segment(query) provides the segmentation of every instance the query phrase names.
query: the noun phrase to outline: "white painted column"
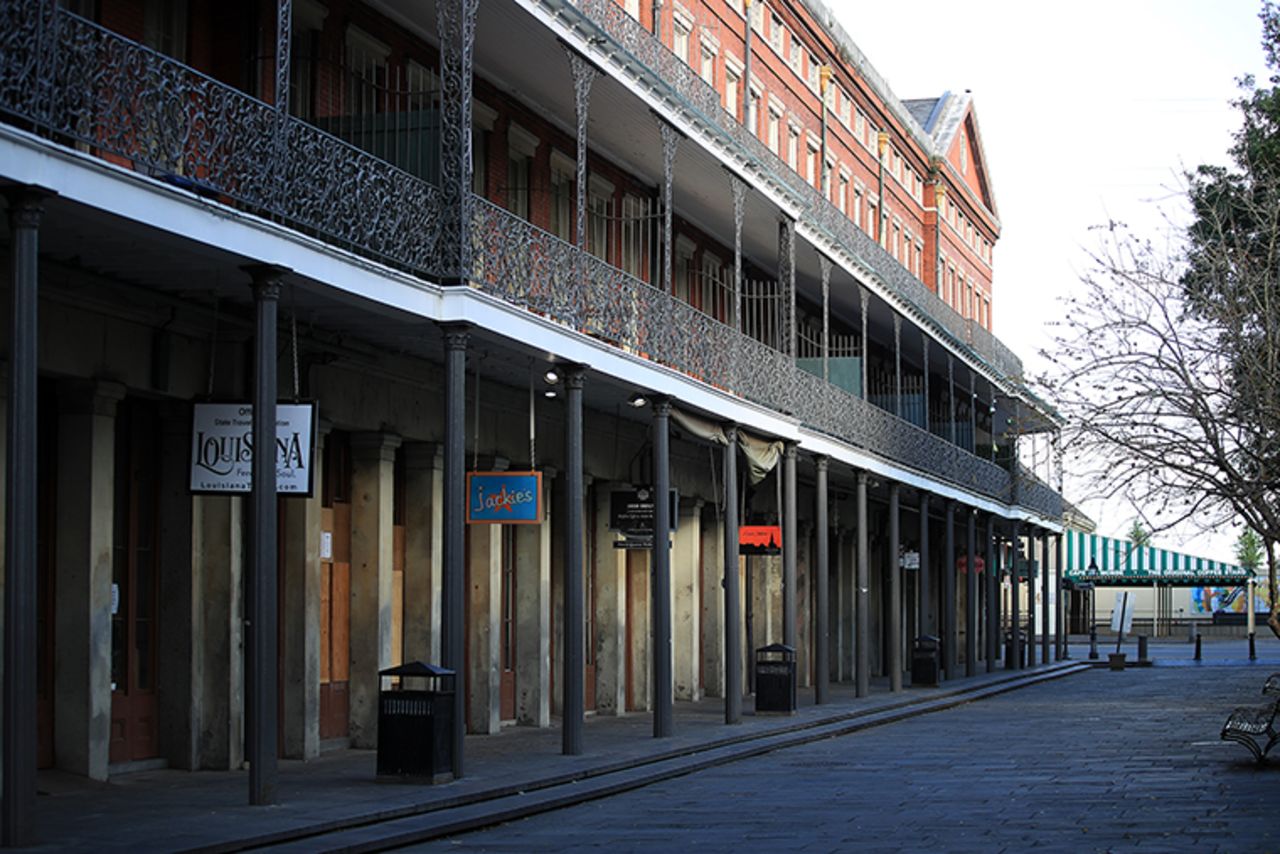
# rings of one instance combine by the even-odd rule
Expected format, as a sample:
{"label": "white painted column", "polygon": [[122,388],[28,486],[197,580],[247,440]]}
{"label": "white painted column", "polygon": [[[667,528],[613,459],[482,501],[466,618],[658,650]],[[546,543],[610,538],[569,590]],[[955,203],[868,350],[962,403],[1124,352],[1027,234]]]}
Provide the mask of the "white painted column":
{"label": "white painted column", "polygon": [[59,389],[55,588],[57,594],[55,660],[55,753],[59,767],[100,781],[108,777],[111,710],[112,589],[115,464],[115,422],[117,403],[124,397],[125,387],[115,382],[74,380],[65,382]]}
{"label": "white painted column", "polygon": [[544,511],[541,525],[515,525],[515,626],[516,636],[515,713],[518,724],[541,727],[549,727],[551,716],[551,550],[552,526],[550,477],[544,479]]}
{"label": "white painted column", "polygon": [[349,719],[351,746],[358,748],[374,748],[377,743],[377,711],[380,686],[379,670],[390,666],[392,634],[393,540],[393,487],[395,451],[401,439],[391,433],[354,433],[351,438],[352,475],[351,538]]}
{"label": "white painted column", "polygon": [[501,563],[502,529],[500,525],[468,525],[467,530],[469,549],[469,560],[467,568],[467,603],[469,623],[466,641],[468,653],[467,682],[468,701],[467,730],[472,733],[490,734],[499,732],[501,708]]}
{"label": "white painted column", "polygon": [[287,758],[309,760],[320,756],[320,612],[322,577],[321,564],[323,449],[328,430],[321,425],[312,464],[313,491],[311,497],[291,497],[284,499],[284,525],[280,533],[283,545],[283,581],[279,593],[283,610],[281,655],[283,755]]}
{"label": "white painted column", "polygon": [[193,496],[192,521],[192,573],[197,579],[194,584],[200,592],[200,661],[202,669],[199,752],[201,769],[236,770],[242,766],[244,753],[243,586],[245,543],[244,500],[237,496],[204,496]]}
{"label": "white painted column", "polygon": [[701,520],[703,501],[698,499],[681,498],[679,510],[679,523],[673,539],[671,566],[672,580],[672,640],[674,699],[695,701],[701,699],[700,615],[699,590],[701,575]]}
{"label": "white painted column", "polygon": [[700,627],[702,656],[701,661],[703,692],[706,697],[724,697],[726,664],[725,659],[724,596],[724,522],[712,506],[703,514],[701,527],[702,551]]}
{"label": "white painted column", "polygon": [[594,491],[595,509],[595,525],[590,534],[593,538],[595,585],[595,616],[596,710],[599,715],[618,715],[626,712],[627,592],[626,551],[612,547],[618,536],[608,529],[611,484],[601,482]]}
{"label": "white painted column", "polygon": [[404,660],[440,664],[440,620],[442,559],[443,483],[443,458],[439,444],[424,442],[408,442],[403,445],[405,485],[404,645]]}

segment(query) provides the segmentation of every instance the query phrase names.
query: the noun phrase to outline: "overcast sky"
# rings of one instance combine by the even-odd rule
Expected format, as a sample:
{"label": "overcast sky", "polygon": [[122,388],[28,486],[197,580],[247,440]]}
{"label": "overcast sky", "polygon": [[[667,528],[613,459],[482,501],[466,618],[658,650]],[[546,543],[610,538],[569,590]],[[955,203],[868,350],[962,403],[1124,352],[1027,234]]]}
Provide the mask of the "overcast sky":
{"label": "overcast sky", "polygon": [[[1069,4],[1013,0],[913,0],[908,5],[858,0],[826,0],[851,36],[899,98],[933,97],[945,90],[972,91],[1002,229],[995,253],[994,332],[1022,358],[1031,375],[1042,370],[1038,352],[1049,341],[1045,322],[1061,311],[1056,301],[1077,286],[1079,273],[1087,266],[1083,251],[1098,244],[1088,227],[1118,219],[1155,239],[1163,237],[1171,220],[1186,222],[1180,173],[1203,162],[1224,163],[1238,115],[1227,102],[1237,95],[1236,78],[1250,72],[1264,79],[1257,0],[1082,0]],[[1229,561],[1237,531],[1205,537],[1182,531],[1157,538],[1157,544]],[[1104,534],[1123,534],[1135,516],[1130,508],[1083,504]]]}

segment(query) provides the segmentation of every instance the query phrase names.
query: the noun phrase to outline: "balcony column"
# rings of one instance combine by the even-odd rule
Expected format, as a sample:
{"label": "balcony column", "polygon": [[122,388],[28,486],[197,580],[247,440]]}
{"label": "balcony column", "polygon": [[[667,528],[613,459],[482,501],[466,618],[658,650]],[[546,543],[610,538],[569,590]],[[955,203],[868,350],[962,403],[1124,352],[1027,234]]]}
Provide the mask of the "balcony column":
{"label": "balcony column", "polygon": [[[442,224],[437,247],[439,273],[445,283],[461,284],[471,273],[471,221],[473,58],[476,18],[479,0],[445,0],[436,4],[440,52],[441,91],[440,140],[440,205]],[[455,775],[461,776],[461,750],[455,753]],[[464,500],[460,491],[457,496],[459,508]],[[457,697],[465,694],[459,686]],[[461,653],[455,665],[461,666]]]}
{"label": "balcony column", "polygon": [[[742,272],[742,235],[745,207],[745,198],[748,185],[734,173],[730,173],[730,179],[733,202],[734,230],[734,264],[732,317],[731,326],[738,331],[742,331],[741,316]],[[734,447],[731,439],[729,447]]]}
{"label": "balcony column", "polygon": [[816,459],[816,564],[812,573],[816,589],[814,655],[815,704],[820,705],[828,702],[830,674],[829,661],[829,541],[828,500],[828,478],[829,458],[820,454]]}
{"label": "balcony column", "polygon": [[976,674],[979,629],[978,610],[979,589],[977,567],[976,534],[976,511],[971,508],[966,508],[966,594],[965,616],[966,620],[966,651],[965,676],[972,676]]}
{"label": "balcony column", "polygon": [[870,653],[869,576],[868,556],[869,542],[867,500],[868,474],[859,470],[856,474],[856,523],[857,529],[855,583],[855,691],[857,698],[865,697],[869,693]]}
{"label": "balcony column", "polygon": [[789,441],[785,446],[783,460],[783,568],[782,607],[783,643],[794,648],[797,642],[796,621],[796,602],[798,541],[796,483],[796,463],[797,445]]}
{"label": "balcony column", "polygon": [[900,485],[895,482],[889,485],[889,563],[890,581],[889,585],[890,601],[888,620],[889,647],[887,656],[891,691],[901,691],[903,686],[902,611],[902,583],[900,521]]}
{"label": "balcony column", "polygon": [[[442,325],[445,354],[444,423],[442,504],[442,538],[441,663],[455,674],[455,687],[451,769],[455,780],[464,776],[464,738],[466,725],[465,644],[465,521],[464,514],[466,498],[464,475],[465,463],[465,376],[469,329],[465,324]],[[440,8],[451,5],[441,2]]]}
{"label": "balcony column", "polygon": [[[246,601],[246,759],[250,762],[249,799],[252,805],[274,804],[277,800],[278,657],[277,652],[277,492],[275,454],[255,452],[252,463],[249,568]],[[275,447],[277,391],[277,311],[283,268],[261,264],[245,270],[251,275],[256,309],[255,346],[255,372],[252,429],[255,448],[264,449]]]}
{"label": "balcony column", "polygon": [[3,804],[2,845],[23,847],[33,842],[36,795],[37,543],[37,381],[38,233],[45,194],[26,188],[8,193],[11,269],[11,334],[9,346],[5,513],[3,688],[3,732],[2,752]]}
{"label": "balcony column", "polygon": [[923,377],[924,423],[924,428],[927,433],[930,429],[929,366],[929,348],[930,340],[927,334],[921,329]]}
{"label": "balcony column", "polygon": [[795,254],[795,222],[789,218],[785,217],[779,221],[778,265],[779,271],[779,283],[785,294],[783,326],[783,332],[786,337],[786,353],[793,361],[797,355],[796,336],[796,320],[797,316],[796,299]]}
{"label": "balcony column", "polygon": [[999,577],[996,565],[996,514],[988,514],[985,537],[986,567],[985,571],[986,589],[986,609],[985,613],[986,625],[985,652],[987,673],[994,672],[998,651],[998,638],[1000,622],[1000,596]]}
{"label": "balcony column", "polygon": [[662,143],[663,171],[662,203],[663,211],[663,227],[662,280],[664,293],[669,295],[674,293],[673,264],[673,214],[672,208],[674,163],[681,134],[672,125],[661,121],[660,128]]}
{"label": "balcony column", "polygon": [[[586,225],[588,173],[587,164],[588,155],[587,137],[590,91],[597,73],[594,66],[566,44],[565,49],[567,54],[574,86],[574,96],[576,131],[575,222],[575,243],[580,252],[575,259],[578,274],[574,280],[580,296],[573,301],[573,312],[583,311],[586,303],[582,297],[586,292],[586,283],[583,271],[584,254],[586,249]],[[566,739],[569,731],[566,718]],[[566,740],[566,752],[569,745]]]}
{"label": "balcony column", "polygon": [[[651,569],[652,633],[651,654],[653,681],[653,737],[669,737],[673,734],[672,671],[672,613],[670,559],[670,503],[668,497],[670,488],[669,425],[671,406],[669,399],[660,396],[653,404],[652,437],[652,478],[655,506]],[[667,228],[671,222],[668,209]]]}
{"label": "balcony column", "polygon": [[[584,613],[585,604],[584,563],[583,411],[582,401],[585,372],[583,366],[573,365],[565,371],[566,403],[565,459],[566,494],[565,505],[566,509],[564,567],[564,595],[563,610],[564,630],[562,754],[578,756],[583,750],[585,640]],[[579,120],[579,179],[585,184],[585,110]],[[584,222],[580,208],[578,225],[580,246],[584,238]],[[579,198],[584,198],[580,187]]]}
{"label": "balcony column", "polygon": [[724,450],[724,628],[724,648],[725,724],[735,724],[741,722],[742,704],[742,683],[741,614],[739,580],[739,538],[737,456],[737,425],[730,424],[725,427],[727,443]]}
{"label": "balcony column", "polygon": [[901,353],[901,340],[902,316],[894,311],[893,318],[894,343],[895,391],[895,398],[894,413],[899,418],[903,418],[902,362]]}
{"label": "balcony column", "polygon": [[830,259],[820,252],[819,259],[821,274],[822,304],[822,353],[823,375],[824,381],[830,381],[829,361],[830,355],[830,282],[832,265]]}
{"label": "balcony column", "polygon": [[948,679],[955,678],[957,666],[958,627],[956,617],[956,557],[954,524],[955,520],[955,500],[947,499],[944,505],[944,547],[941,564],[943,588],[941,615],[941,623],[943,635],[943,667]]}
{"label": "balcony column", "polygon": [[948,439],[954,446],[957,442],[956,427],[956,414],[954,368],[954,357],[948,352],[947,359],[948,397]]}
{"label": "balcony column", "polygon": [[996,439],[995,435],[996,427],[995,423],[996,407],[995,405],[996,395],[994,384],[988,382],[988,401],[989,413],[991,417],[989,441],[987,450],[988,454],[988,459],[994,463],[996,460]]}
{"label": "balcony column", "polygon": [[1045,528],[1041,535],[1041,546],[1042,556],[1040,577],[1041,597],[1041,664],[1048,664],[1051,659],[1051,648],[1053,639],[1051,617],[1051,588],[1049,567],[1051,555],[1051,549],[1050,545],[1051,533]]}
{"label": "balcony column", "polygon": [[976,415],[977,404],[976,387],[976,372],[970,370],[970,432],[969,451],[976,454],[977,450]]}
{"label": "balcony column", "polygon": [[1009,620],[1010,637],[1006,659],[1006,669],[1021,669],[1022,664],[1021,637],[1022,628],[1019,624],[1019,581],[1018,577],[1019,567],[1021,528],[1019,520],[1014,519],[1010,536],[1011,549],[1010,570],[1011,590]]}
{"label": "balcony column", "polygon": [[861,342],[860,377],[860,395],[863,400],[867,399],[869,349],[868,330],[868,312],[870,297],[869,289],[859,285],[860,306]]}

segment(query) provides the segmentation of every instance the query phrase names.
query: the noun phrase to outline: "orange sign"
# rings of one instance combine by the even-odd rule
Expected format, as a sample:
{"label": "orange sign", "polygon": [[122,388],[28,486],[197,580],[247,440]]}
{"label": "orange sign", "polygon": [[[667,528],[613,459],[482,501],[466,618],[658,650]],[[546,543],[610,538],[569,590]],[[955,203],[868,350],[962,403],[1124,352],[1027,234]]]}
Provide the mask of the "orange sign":
{"label": "orange sign", "polygon": [[744,555],[775,555],[781,553],[781,544],[782,538],[780,526],[757,526],[741,526],[739,530],[739,554]]}

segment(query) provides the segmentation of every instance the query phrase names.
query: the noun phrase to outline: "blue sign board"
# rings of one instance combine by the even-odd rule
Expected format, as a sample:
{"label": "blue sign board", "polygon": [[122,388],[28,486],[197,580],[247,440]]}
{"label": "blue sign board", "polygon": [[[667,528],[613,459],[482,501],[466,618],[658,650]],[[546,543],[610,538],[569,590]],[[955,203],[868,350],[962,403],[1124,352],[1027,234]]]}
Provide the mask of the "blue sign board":
{"label": "blue sign board", "polygon": [[469,472],[468,477],[468,499],[466,520],[468,524],[540,524],[542,520],[542,476],[540,472]]}

